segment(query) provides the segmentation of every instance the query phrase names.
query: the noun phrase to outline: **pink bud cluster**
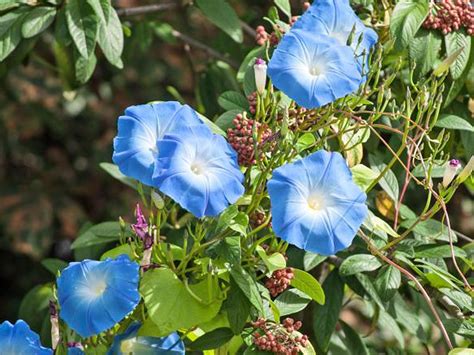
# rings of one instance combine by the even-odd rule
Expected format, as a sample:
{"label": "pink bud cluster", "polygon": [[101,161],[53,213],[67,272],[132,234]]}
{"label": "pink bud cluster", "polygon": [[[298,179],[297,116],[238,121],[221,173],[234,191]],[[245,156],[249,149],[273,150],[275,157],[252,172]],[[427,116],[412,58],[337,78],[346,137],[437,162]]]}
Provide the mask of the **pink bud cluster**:
{"label": "pink bud cluster", "polygon": [[299,354],[301,347],[306,347],[308,343],[308,337],[295,332],[299,330],[302,326],[302,322],[287,317],[283,322],[283,324],[277,324],[261,318],[256,321],[251,323],[255,330],[253,334],[253,342],[259,350],[265,351],[269,351],[275,354],[282,355],[288,355]]}
{"label": "pink bud cluster", "polygon": [[247,96],[247,98],[249,105],[249,111],[253,116],[256,112],[257,102],[257,96],[258,98],[257,92],[253,92]]}
{"label": "pink bud cluster", "polygon": [[442,0],[435,3],[434,7],[424,22],[423,26],[428,29],[439,29],[443,34],[447,34],[453,31],[458,30],[462,27],[465,27],[468,34],[472,36],[474,33],[474,8],[469,0]]}
{"label": "pink bud cluster", "polygon": [[[256,163],[255,145],[258,148],[264,145],[269,141],[273,134],[272,130],[265,124],[262,124],[252,119],[248,119],[241,114],[237,114],[233,121],[234,128],[229,128],[227,131],[227,135],[228,141],[237,153],[239,165],[249,167]],[[254,125],[256,130],[259,141],[255,143],[253,135]],[[260,160],[263,156],[262,150],[258,155]],[[270,149],[273,149],[275,143],[270,143]]]}
{"label": "pink bud cluster", "polygon": [[291,281],[294,277],[293,268],[289,267],[284,269],[274,271],[271,277],[265,282],[265,286],[269,291],[272,297],[276,297],[287,289],[290,285]]}
{"label": "pink bud cluster", "polygon": [[[256,32],[255,39],[257,44],[261,46],[265,44],[268,40],[270,44],[270,45],[275,46],[279,43],[279,39],[278,35],[274,32],[273,32],[269,34],[262,25],[260,25],[256,27]],[[282,32],[282,30],[279,31]]]}

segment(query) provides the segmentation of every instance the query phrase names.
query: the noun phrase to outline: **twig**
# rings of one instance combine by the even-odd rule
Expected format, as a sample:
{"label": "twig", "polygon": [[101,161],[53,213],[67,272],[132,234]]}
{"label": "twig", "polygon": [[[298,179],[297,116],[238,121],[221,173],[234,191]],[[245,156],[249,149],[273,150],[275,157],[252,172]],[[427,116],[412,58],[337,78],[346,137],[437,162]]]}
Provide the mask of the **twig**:
{"label": "twig", "polygon": [[180,7],[179,1],[174,3],[170,3],[156,4],[134,7],[128,8],[121,8],[116,10],[117,15],[126,17],[133,16],[142,15],[150,13],[173,9]]}
{"label": "twig", "polygon": [[217,51],[201,42],[182,33],[176,30],[172,30],[171,34],[176,38],[177,38],[193,47],[198,48],[205,51],[211,56],[221,60],[232,66],[233,68],[237,69],[239,66],[237,62],[229,58]]}
{"label": "twig", "polygon": [[409,271],[405,269],[390,259],[386,256],[372,244],[370,240],[366,234],[360,229],[359,234],[366,243],[371,253],[378,257],[387,263],[396,268],[408,278],[413,281],[418,289],[421,293],[428,305],[433,314],[447,344],[450,349],[453,349],[453,345],[437,311],[433,304],[432,300],[424,288],[416,277],[412,275]]}

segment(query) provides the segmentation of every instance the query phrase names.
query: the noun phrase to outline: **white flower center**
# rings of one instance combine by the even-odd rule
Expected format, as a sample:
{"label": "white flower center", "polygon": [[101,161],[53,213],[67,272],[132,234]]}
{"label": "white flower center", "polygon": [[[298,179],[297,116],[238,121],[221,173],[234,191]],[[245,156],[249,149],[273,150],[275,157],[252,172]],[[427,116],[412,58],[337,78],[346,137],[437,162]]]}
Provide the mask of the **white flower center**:
{"label": "white flower center", "polygon": [[308,205],[309,208],[314,211],[318,211],[322,210],[325,206],[323,199],[322,200],[321,196],[310,196],[307,201]]}
{"label": "white flower center", "polygon": [[91,299],[95,299],[99,297],[104,293],[107,288],[107,284],[105,280],[103,279],[98,279],[94,280],[90,280],[87,286],[83,288],[82,292],[84,296]]}
{"label": "white flower center", "polygon": [[196,163],[191,164],[191,170],[194,174],[199,175],[203,174],[204,173],[204,169],[203,164],[195,162]]}
{"label": "white flower center", "polygon": [[318,76],[322,74],[323,74],[325,68],[324,67],[324,66],[319,63],[317,63],[315,64],[309,68],[309,73],[313,76]]}

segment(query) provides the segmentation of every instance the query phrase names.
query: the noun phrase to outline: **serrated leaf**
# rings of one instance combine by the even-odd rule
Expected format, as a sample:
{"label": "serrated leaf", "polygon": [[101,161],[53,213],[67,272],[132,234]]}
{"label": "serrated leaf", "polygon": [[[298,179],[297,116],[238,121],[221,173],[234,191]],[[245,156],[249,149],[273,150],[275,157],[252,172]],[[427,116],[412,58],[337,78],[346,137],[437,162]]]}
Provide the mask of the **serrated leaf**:
{"label": "serrated leaf", "polygon": [[463,130],[467,131],[474,132],[474,127],[466,120],[458,116],[450,114],[444,114],[440,116],[435,125],[436,127],[440,127],[445,128],[457,130]]}
{"label": "serrated leaf", "polygon": [[366,254],[359,254],[355,255],[352,255],[345,259],[340,266],[340,274],[344,276],[352,275],[363,272],[373,271],[377,269],[382,265],[380,261],[374,255]]}
{"label": "serrated leaf", "polygon": [[56,9],[53,7],[36,7],[26,15],[22,27],[22,34],[24,38],[28,38],[33,37],[38,34],[42,32],[50,26],[53,22],[55,18],[56,14]]}
{"label": "serrated leaf", "polygon": [[219,96],[218,101],[219,105],[226,110],[249,110],[249,105],[247,99],[241,93],[234,91],[226,91]]}
{"label": "serrated leaf", "polygon": [[232,7],[228,4],[226,0],[196,0],[197,5],[202,11],[207,18],[214,24],[221,29],[226,33],[235,41],[239,43],[243,42],[243,34],[239,19],[236,13]]}
{"label": "serrated leaf", "polygon": [[310,297],[319,304],[323,305],[325,302],[325,293],[319,282],[310,274],[302,270],[297,269],[293,269],[294,278],[292,279],[290,284],[294,287],[303,292]]}
{"label": "serrated leaf", "polygon": [[442,37],[435,31],[429,31],[421,28],[409,44],[409,53],[410,59],[416,63],[416,72],[420,77],[431,71],[438,58],[442,43]]}
{"label": "serrated leaf", "polygon": [[94,10],[86,0],[70,0],[66,2],[66,18],[69,32],[79,53],[84,57],[87,58],[94,52],[97,36],[99,25],[99,19]]}
{"label": "serrated leaf", "polygon": [[471,49],[471,37],[464,33],[464,29],[460,31],[455,31],[451,32],[445,36],[445,40],[446,52],[448,56],[460,51],[459,55],[455,59],[450,66],[451,75],[453,79],[458,79],[462,74],[468,62]]}
{"label": "serrated leaf", "polygon": [[422,0],[402,0],[396,5],[391,17],[390,31],[395,41],[394,45],[397,50],[401,50],[407,47],[412,40],[428,14],[429,8],[428,1]]}

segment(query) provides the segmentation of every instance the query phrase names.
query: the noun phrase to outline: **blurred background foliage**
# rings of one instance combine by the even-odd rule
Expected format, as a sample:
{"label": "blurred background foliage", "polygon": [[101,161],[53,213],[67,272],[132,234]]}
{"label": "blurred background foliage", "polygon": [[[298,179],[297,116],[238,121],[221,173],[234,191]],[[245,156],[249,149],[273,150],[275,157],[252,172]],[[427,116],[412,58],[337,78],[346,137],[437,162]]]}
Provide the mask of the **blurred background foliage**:
{"label": "blurred background foliage", "polygon": [[[16,320],[22,296],[35,285],[52,280],[51,276],[39,261],[43,258],[72,259],[71,244],[84,226],[121,217],[130,222],[137,197],[136,193],[113,179],[99,167],[99,163],[111,160],[113,138],[116,132],[116,120],[127,106],[157,100],[184,100],[211,119],[223,112],[216,101],[220,94],[237,88],[236,73],[247,52],[255,46],[255,27],[264,24],[262,19],[272,8],[273,2],[265,0],[228,1],[236,13],[237,26],[225,31],[219,30],[219,11],[213,12],[214,1],[161,1],[116,0],[112,2],[122,23],[124,46],[121,60],[106,50],[95,50],[84,67],[77,64],[78,53],[68,40],[60,37],[66,25],[59,13],[44,22],[34,22],[22,35],[16,46],[7,54],[5,45],[0,46],[0,197],[0,250],[1,266],[0,281],[4,286],[0,292],[0,319]],[[462,187],[449,206],[454,229],[468,236],[473,234],[474,229],[472,196],[467,187]],[[372,16],[373,22],[384,23],[384,14],[380,6],[392,6],[386,1],[357,0],[352,2],[362,18]],[[393,83],[392,90],[395,95],[404,93],[404,74],[408,73],[407,49],[395,50],[385,60],[387,66],[403,57],[401,79]],[[466,162],[472,154],[473,132],[463,133],[450,141],[454,155],[459,153]],[[56,8],[61,0],[28,1],[7,1],[0,5],[0,11],[7,12],[25,5]],[[471,113],[464,100],[450,106],[458,115],[471,119]],[[452,80],[453,100],[465,87],[465,81]],[[416,206],[420,190],[410,189],[406,203]],[[303,1],[292,1],[293,14],[301,14]],[[388,28],[382,26],[378,29],[381,38],[388,37]],[[465,149],[457,151],[456,138],[463,139]],[[135,12],[131,9],[150,5],[149,11]],[[355,314],[350,312],[341,316],[350,323]],[[0,33],[8,24],[0,19]],[[371,324],[362,324],[369,333]]]}

